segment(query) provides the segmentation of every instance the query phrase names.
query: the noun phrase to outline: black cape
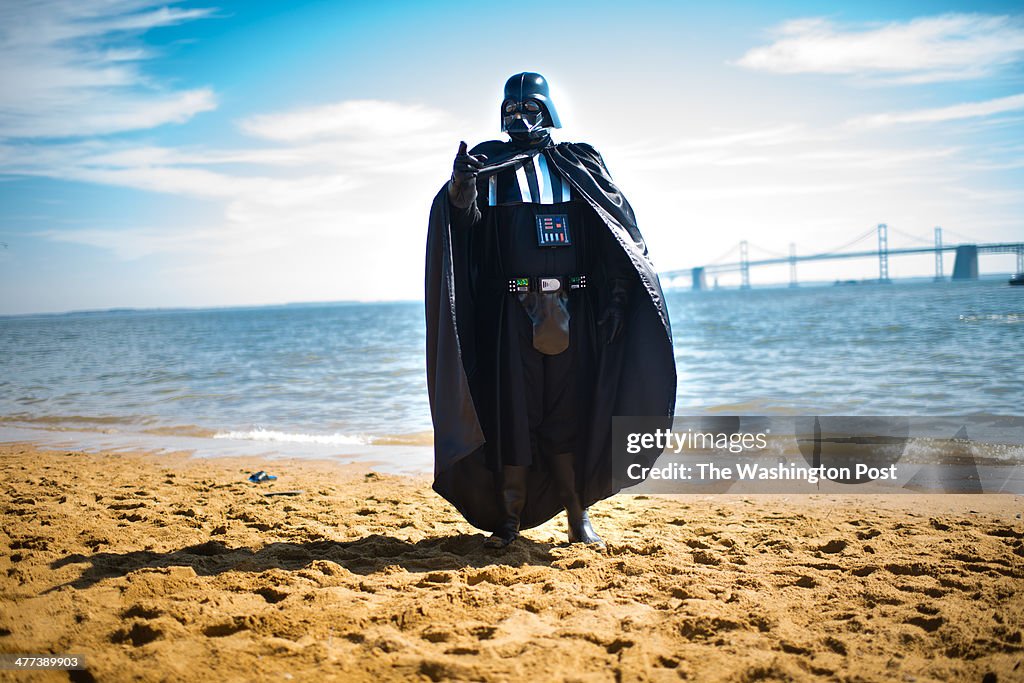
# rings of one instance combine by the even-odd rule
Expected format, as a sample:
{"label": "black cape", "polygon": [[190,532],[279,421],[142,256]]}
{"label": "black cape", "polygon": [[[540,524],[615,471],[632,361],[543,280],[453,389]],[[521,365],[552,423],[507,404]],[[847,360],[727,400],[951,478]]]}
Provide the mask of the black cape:
{"label": "black cape", "polygon": [[[471,258],[467,237],[452,229],[446,183],[435,197],[430,210],[426,251],[425,292],[428,391],[434,427],[434,490],[454,505],[472,526],[489,531],[497,531],[503,519],[498,482],[494,473],[493,444],[488,442],[483,425],[493,424],[498,380],[494,359],[500,340],[500,314],[481,323],[481,312],[502,307],[509,295],[480,302],[489,290],[474,281],[479,277]],[[627,482],[612,469],[612,415],[661,416],[670,424],[676,394],[676,373],[670,323],[661,287],[629,203],[612,180],[599,153],[587,144],[563,143],[546,147],[549,160],[571,184],[575,197],[586,202],[598,222],[608,229],[637,272],[639,286],[633,287],[622,338],[612,345],[601,345],[593,373],[587,373],[592,383],[584,413],[582,456],[577,454],[577,484],[584,507],[619,492]],[[552,478],[540,467],[531,467],[521,528],[530,528],[545,522],[563,509]],[[509,143],[495,141],[478,145],[472,152],[489,156],[477,182],[531,155]]]}

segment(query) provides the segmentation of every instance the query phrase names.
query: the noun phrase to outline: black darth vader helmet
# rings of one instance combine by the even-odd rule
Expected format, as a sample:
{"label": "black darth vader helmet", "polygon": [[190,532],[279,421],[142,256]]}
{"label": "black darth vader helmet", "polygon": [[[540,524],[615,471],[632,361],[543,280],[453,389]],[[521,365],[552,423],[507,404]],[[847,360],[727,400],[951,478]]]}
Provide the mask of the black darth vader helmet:
{"label": "black darth vader helmet", "polygon": [[542,75],[532,72],[524,72],[512,76],[506,81],[501,109],[501,130],[515,137],[536,137],[542,135],[545,128],[561,128],[560,119],[550,95],[548,83]]}

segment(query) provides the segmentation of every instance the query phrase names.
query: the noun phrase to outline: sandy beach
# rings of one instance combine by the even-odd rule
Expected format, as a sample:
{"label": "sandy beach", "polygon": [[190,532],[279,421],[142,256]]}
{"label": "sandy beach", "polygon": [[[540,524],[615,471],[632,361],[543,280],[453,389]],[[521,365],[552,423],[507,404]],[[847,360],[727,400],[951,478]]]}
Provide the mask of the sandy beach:
{"label": "sandy beach", "polygon": [[[85,654],[88,672],[70,672],[70,681],[340,680],[556,680],[589,681],[679,680],[1024,681],[1024,500],[1013,496],[753,496],[617,497],[594,506],[591,517],[610,545],[607,551],[565,545],[562,516],[534,530],[503,552],[486,551],[478,533],[429,488],[429,479],[379,474],[364,466],[305,460],[198,459],[182,454],[47,452],[25,444],[0,446],[3,527],[0,545],[0,652]],[[7,672],[0,680],[69,680],[69,672]],[[279,476],[272,484],[247,483],[248,473],[261,468]]]}

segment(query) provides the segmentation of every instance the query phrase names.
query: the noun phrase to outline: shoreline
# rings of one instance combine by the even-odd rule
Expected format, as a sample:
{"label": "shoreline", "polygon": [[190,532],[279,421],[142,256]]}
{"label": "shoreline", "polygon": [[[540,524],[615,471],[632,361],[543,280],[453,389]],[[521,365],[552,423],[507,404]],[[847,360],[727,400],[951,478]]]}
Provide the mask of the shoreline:
{"label": "shoreline", "polygon": [[153,455],[186,455],[199,459],[230,459],[261,461],[294,460],[306,462],[322,461],[339,465],[368,465],[388,474],[427,475],[432,474],[433,454],[432,446],[396,444],[344,444],[262,441],[248,439],[216,438],[154,432],[107,432],[98,430],[60,429],[46,430],[20,426],[0,425],[0,447],[22,444],[55,451],[72,450],[90,453],[147,453]]}
{"label": "shoreline", "polygon": [[[52,451],[30,444],[2,444],[0,462],[5,496],[0,564],[0,652],[84,654],[95,680],[282,679],[366,680],[425,679],[701,680],[858,678],[862,680],[980,680],[989,672],[1006,681],[1024,672],[1024,523],[1019,516],[1024,497],[1010,495],[741,495],[616,496],[592,507],[594,524],[610,544],[607,552],[564,544],[564,515],[530,531],[505,552],[484,551],[483,537],[430,489],[430,477],[379,473],[367,462],[120,452]],[[256,468],[278,475],[276,482],[258,486],[244,480]]]}

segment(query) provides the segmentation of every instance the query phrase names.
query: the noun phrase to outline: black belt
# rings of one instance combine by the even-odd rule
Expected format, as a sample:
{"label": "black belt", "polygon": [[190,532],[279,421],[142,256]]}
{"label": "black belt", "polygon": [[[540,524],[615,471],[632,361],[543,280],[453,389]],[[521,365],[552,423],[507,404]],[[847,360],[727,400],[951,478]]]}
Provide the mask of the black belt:
{"label": "black belt", "polygon": [[587,285],[587,275],[572,275],[570,276],[546,276],[513,278],[508,280],[508,291],[512,293],[529,292],[552,293],[560,291],[572,291],[585,289]]}

